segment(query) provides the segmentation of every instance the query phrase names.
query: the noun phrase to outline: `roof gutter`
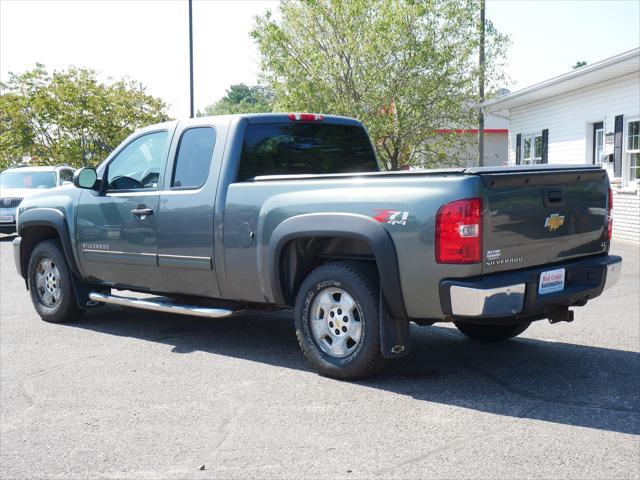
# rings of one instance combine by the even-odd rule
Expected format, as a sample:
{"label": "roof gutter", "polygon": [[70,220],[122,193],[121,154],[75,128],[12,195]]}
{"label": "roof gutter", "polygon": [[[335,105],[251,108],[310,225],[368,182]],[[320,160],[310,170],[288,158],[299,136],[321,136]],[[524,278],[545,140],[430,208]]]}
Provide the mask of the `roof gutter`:
{"label": "roof gutter", "polygon": [[572,79],[580,77],[611,66],[624,61],[631,59],[640,55],[640,47],[639,47],[595,63],[577,69],[522,89],[512,93],[483,102],[480,107],[484,112],[502,103],[516,99],[520,97],[543,89],[550,86]]}

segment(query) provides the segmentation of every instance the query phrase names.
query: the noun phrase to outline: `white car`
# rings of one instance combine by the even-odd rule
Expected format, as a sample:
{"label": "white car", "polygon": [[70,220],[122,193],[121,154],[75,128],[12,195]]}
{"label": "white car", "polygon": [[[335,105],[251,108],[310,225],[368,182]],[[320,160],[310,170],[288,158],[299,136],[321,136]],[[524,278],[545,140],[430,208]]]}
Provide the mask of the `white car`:
{"label": "white car", "polygon": [[0,233],[12,233],[16,231],[16,214],[17,208],[24,198],[40,190],[53,188],[72,181],[75,170],[69,166],[38,166],[36,167],[16,167],[5,170],[0,173]]}

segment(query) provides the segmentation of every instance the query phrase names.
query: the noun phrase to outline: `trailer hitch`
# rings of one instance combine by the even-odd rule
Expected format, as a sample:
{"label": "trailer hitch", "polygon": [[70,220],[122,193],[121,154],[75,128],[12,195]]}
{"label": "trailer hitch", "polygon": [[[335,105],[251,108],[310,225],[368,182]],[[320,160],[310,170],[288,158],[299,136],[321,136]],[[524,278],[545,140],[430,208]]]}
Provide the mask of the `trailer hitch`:
{"label": "trailer hitch", "polygon": [[556,308],[550,309],[548,315],[548,319],[551,324],[562,322],[572,322],[574,319],[574,312],[567,307],[562,307],[560,308]]}

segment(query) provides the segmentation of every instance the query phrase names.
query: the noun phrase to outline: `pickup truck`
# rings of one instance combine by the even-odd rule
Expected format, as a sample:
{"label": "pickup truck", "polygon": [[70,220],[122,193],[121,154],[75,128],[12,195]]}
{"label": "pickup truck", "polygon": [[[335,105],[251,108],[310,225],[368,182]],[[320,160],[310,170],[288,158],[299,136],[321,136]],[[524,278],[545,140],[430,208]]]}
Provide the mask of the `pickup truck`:
{"label": "pickup truck", "polygon": [[48,322],[77,320],[86,310],[107,304],[217,318],[233,316],[247,310],[293,309],[296,336],[307,360],[320,374],[345,379],[361,378],[379,371],[387,359],[409,353],[411,323],[426,325],[452,321],[465,336],[484,341],[501,341],[519,335],[535,320],[572,321],[572,307],[582,306],[616,282],[622,258],[608,254],[611,240],[611,194],[606,171],[594,166],[535,166],[468,168],[394,172],[380,171],[374,148],[363,125],[355,119],[317,114],[253,114],[198,118],[153,125],[131,134],[99,167],[78,169],[71,185],[26,198],[18,208],[18,235],[13,242],[16,267],[24,279],[37,313]]}

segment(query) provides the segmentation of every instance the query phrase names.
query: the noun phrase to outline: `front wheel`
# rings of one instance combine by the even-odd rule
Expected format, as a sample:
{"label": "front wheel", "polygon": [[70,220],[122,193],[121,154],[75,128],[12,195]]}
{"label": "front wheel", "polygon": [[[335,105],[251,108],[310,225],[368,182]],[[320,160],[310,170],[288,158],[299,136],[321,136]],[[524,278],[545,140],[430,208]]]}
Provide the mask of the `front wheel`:
{"label": "front wheel", "polygon": [[455,322],[456,327],[466,336],[476,340],[487,342],[495,342],[504,341],[515,337],[521,334],[529,327],[530,323],[511,324],[501,325],[490,325],[476,324],[461,322]]}
{"label": "front wheel", "polygon": [[69,322],[79,319],[85,313],[77,305],[72,283],[71,272],[67,264],[60,242],[56,240],[46,240],[37,245],[30,256],[28,267],[28,282],[31,299],[36,310],[42,319],[49,322],[58,323]]}
{"label": "front wheel", "polygon": [[384,361],[380,347],[379,283],[375,266],[362,262],[352,262],[347,261],[327,263],[315,269],[305,278],[298,292],[295,308],[295,323],[297,339],[305,356],[312,366],[322,375],[336,378],[352,380],[369,376],[381,370]]}

